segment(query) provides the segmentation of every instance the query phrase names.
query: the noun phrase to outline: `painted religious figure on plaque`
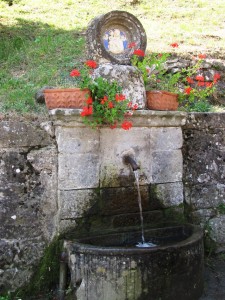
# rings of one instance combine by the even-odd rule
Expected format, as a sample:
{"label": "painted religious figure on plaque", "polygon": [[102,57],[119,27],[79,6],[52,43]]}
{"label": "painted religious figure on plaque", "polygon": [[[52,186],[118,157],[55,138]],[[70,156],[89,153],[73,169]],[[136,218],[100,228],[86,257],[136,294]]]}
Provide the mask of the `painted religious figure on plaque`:
{"label": "painted religious figure on plaque", "polygon": [[128,42],[126,36],[124,32],[119,30],[120,29],[111,29],[106,32],[103,38],[104,44],[104,46],[106,50],[115,54],[119,54],[124,52],[128,45]]}

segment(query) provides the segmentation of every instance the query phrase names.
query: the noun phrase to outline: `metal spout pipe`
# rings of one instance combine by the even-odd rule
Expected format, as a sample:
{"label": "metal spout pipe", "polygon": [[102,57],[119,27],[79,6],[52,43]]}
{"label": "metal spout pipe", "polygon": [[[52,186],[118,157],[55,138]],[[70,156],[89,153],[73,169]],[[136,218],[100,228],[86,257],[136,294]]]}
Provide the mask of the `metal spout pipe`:
{"label": "metal spout pipe", "polygon": [[129,155],[125,155],[123,158],[125,164],[129,164],[132,168],[134,172],[135,171],[141,168],[139,166],[133,157]]}

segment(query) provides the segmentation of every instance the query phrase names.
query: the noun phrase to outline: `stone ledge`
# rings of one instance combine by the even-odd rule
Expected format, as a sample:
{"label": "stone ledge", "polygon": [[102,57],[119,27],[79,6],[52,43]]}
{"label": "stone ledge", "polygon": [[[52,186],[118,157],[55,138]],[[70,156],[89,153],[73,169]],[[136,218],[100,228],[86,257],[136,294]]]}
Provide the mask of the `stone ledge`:
{"label": "stone ledge", "polygon": [[225,126],[225,113],[216,113],[210,112],[200,113],[194,112],[196,113],[188,113],[187,116],[186,122],[183,126],[184,129],[193,129],[200,130],[206,128],[214,128],[212,129],[219,128],[224,128]]}
{"label": "stone ledge", "polygon": [[[133,123],[133,127],[171,127],[184,126],[186,123],[187,113],[178,111],[164,111],[142,110],[136,110],[133,115],[130,119]],[[82,121],[82,117],[80,115],[81,109],[54,109],[49,111],[50,117],[56,126],[60,126],[65,125],[69,127],[85,127]]]}

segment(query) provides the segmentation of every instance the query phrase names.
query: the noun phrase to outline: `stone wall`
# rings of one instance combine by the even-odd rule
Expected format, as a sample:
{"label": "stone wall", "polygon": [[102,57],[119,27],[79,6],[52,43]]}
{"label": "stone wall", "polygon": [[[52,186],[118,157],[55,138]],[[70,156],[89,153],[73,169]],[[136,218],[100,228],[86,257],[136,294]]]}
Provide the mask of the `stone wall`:
{"label": "stone wall", "polygon": [[139,210],[137,200],[137,192],[134,175],[130,167],[124,164],[122,157],[127,151],[131,151],[140,166],[140,184],[145,223],[150,226],[174,216],[171,209],[180,215],[184,212],[191,222],[201,224],[215,241],[220,250],[224,250],[225,244],[225,185],[224,181],[225,171],[225,114],[201,113],[188,114],[177,112],[139,111],[132,118],[135,127],[128,131],[103,128],[95,131],[84,127],[78,112],[73,110],[67,111],[60,110],[51,114],[50,120],[38,120],[34,118],[2,118],[0,124],[0,216],[1,220],[0,235],[0,294],[7,290],[12,291],[28,282],[46,247],[57,233],[76,228],[75,232],[82,234],[93,231],[102,231],[109,228],[118,229],[139,224]]}
{"label": "stone wall", "polygon": [[190,221],[194,223],[200,224],[205,228],[206,232],[216,243],[219,248],[216,250],[225,250],[225,163],[225,113],[192,113],[187,116],[186,124],[183,128],[184,146],[183,144],[184,174],[183,179],[184,183],[185,201],[187,203]]}
{"label": "stone wall", "polygon": [[[185,122],[185,114],[178,112],[167,112],[139,111],[132,117],[133,127],[128,131],[118,128],[112,130],[106,127],[94,130],[83,125],[81,118],[76,110],[57,110],[51,112],[54,125],[56,129],[56,138],[59,152],[58,161],[59,217],[59,227],[61,232],[82,224],[82,234],[95,231],[111,230],[121,227],[140,225],[140,218],[137,197],[137,189],[134,174],[129,165],[124,164],[123,157],[126,153],[131,153],[140,167],[139,178],[142,200],[143,210],[145,214],[145,224],[164,221],[167,209],[173,207],[179,210],[183,215],[183,192],[182,173],[183,165],[181,149],[182,145],[182,137],[181,124]],[[81,235],[81,230],[76,229],[76,233]]]}
{"label": "stone wall", "polygon": [[50,123],[48,122],[42,123],[32,118],[28,119],[13,117],[9,119],[6,117],[1,119],[0,126],[0,215],[1,222],[0,231],[0,294],[9,290],[14,290],[28,282],[33,273],[33,269],[38,263],[46,246],[55,234],[56,228],[57,196],[57,184],[56,180],[57,170],[57,154]]}

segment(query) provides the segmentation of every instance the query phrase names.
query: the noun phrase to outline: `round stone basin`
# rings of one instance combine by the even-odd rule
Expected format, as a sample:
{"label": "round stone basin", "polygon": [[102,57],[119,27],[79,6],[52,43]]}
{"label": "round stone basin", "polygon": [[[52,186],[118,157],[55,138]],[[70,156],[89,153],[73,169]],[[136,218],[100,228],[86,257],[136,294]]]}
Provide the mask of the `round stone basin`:
{"label": "round stone basin", "polygon": [[188,224],[176,226],[145,230],[145,241],[156,244],[158,246],[147,248],[139,248],[135,246],[141,239],[141,235],[140,231],[130,232],[124,232],[84,238],[74,241],[66,241],[65,245],[68,255],[68,263],[71,274],[71,281],[74,292],[74,299],[83,300],[173,300],[177,299],[188,300],[197,300],[201,296],[203,288],[203,266],[204,254],[202,229],[193,225]]}

